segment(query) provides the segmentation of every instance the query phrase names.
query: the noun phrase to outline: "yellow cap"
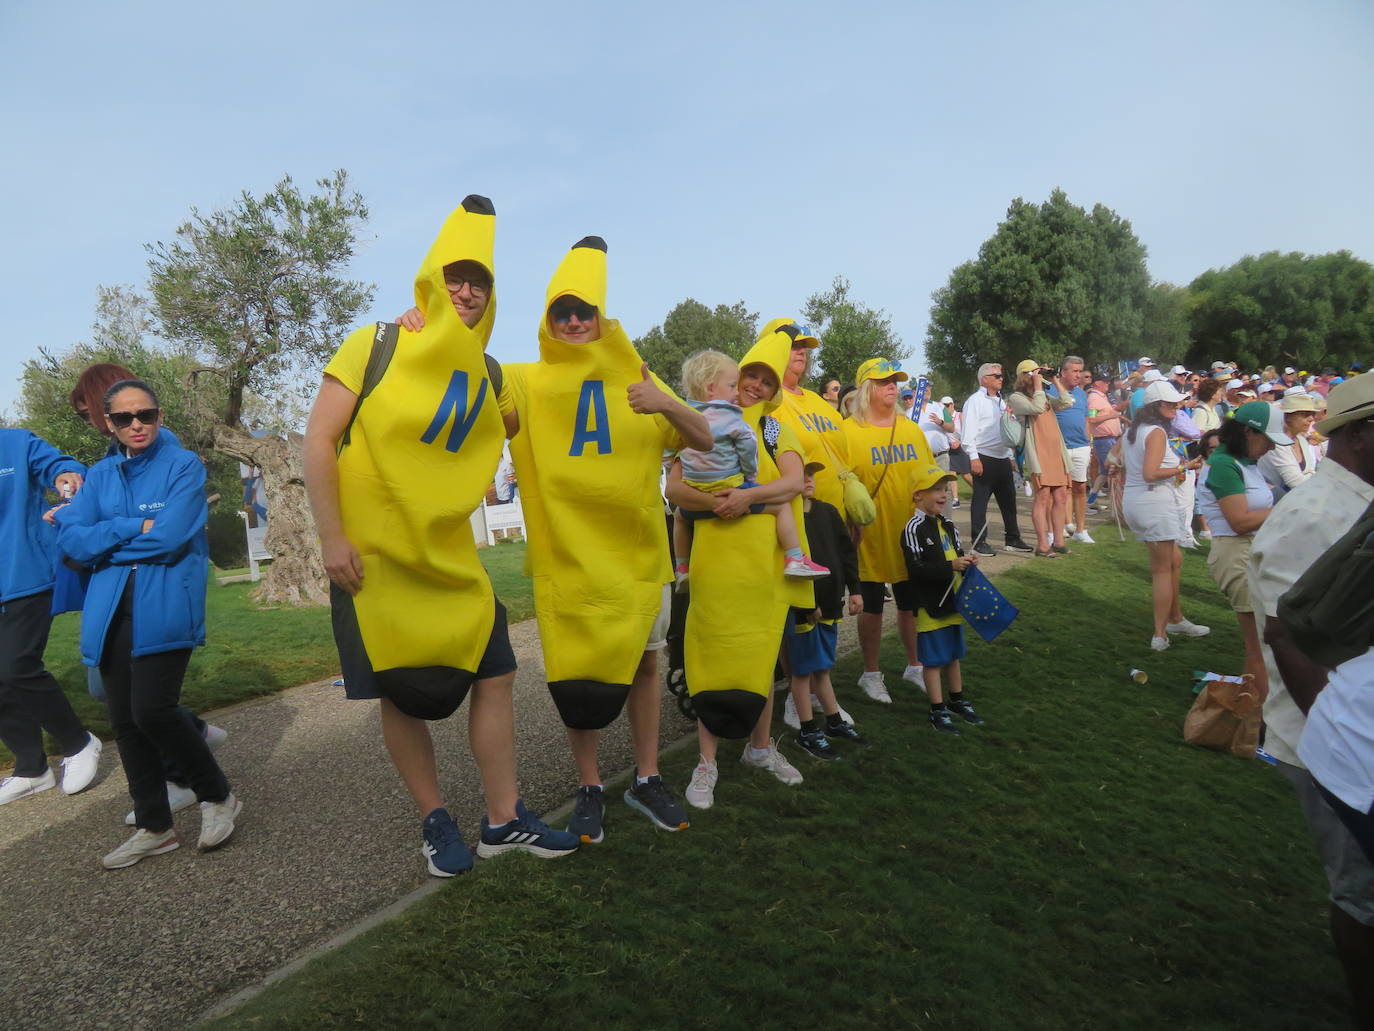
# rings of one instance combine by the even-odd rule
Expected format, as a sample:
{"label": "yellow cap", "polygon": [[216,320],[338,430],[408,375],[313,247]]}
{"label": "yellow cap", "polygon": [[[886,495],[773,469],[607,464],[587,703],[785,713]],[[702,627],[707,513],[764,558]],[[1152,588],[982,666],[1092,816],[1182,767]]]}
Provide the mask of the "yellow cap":
{"label": "yellow cap", "polygon": [[1017,376],[1038,370],[1042,366],[1033,359],[1025,359],[1018,364],[1015,371]]}
{"label": "yellow cap", "polygon": [[882,380],[893,378],[899,381],[909,380],[909,375],[901,369],[900,363],[879,357],[867,360],[860,365],[856,373],[855,384],[859,385],[868,380]]}
{"label": "yellow cap", "polygon": [[912,482],[915,490],[928,490],[947,480],[952,480],[956,478],[954,474],[946,471],[935,465],[933,465],[914,475]]}

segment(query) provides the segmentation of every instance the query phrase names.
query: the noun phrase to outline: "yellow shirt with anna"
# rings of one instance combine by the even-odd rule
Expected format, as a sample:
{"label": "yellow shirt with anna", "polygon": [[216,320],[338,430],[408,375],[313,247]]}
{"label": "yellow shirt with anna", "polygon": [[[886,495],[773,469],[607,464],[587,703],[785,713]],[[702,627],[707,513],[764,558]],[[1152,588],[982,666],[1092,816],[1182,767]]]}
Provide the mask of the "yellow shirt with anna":
{"label": "yellow shirt with anna", "polygon": [[836,459],[848,465],[848,445],[842,419],[837,410],[812,390],[803,389],[795,394],[783,388],[779,392],[780,404],[773,413],[776,418],[794,431],[804,450],[804,462],[821,462],[825,467],[816,474],[815,497],[833,506],[843,515],[846,511],[842,485],[839,478]]}
{"label": "yellow shirt with anna", "polygon": [[843,422],[851,467],[872,496],[877,512],[875,522],[863,528],[859,546],[860,579],[865,582],[892,583],[906,581],[907,574],[900,544],[901,533],[914,510],[913,495],[915,474],[936,464],[925,435],[912,420],[894,415],[894,426],[875,426],[861,423],[852,418]]}

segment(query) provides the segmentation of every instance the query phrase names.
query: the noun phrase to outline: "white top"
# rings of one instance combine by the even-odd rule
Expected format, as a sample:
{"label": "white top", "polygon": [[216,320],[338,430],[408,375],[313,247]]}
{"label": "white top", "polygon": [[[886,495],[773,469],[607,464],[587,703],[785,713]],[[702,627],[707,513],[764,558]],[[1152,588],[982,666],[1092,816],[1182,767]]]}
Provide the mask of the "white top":
{"label": "white top", "polygon": [[[1199,510],[1206,520],[1213,537],[1240,536],[1227,522],[1218,500],[1208,485],[1206,475],[1210,468],[1205,465],[1196,485],[1196,496]],[[1262,476],[1255,463],[1236,461],[1235,465],[1241,473],[1246,489],[1245,498],[1248,510],[1252,511],[1271,508],[1274,503],[1273,491]]]}
{"label": "white top", "polygon": [[939,424],[943,418],[944,406],[937,402],[928,404],[922,408],[918,422],[919,427],[924,433],[931,448],[932,454],[937,455],[948,451],[950,446],[949,437]]}
{"label": "white top", "polygon": [[[1374,500],[1374,487],[1332,460],[1322,461],[1314,475],[1280,500],[1253,538],[1249,574],[1249,590],[1257,619],[1276,616],[1278,600],[1314,562],[1353,526]],[[1269,677],[1270,692],[1263,709],[1267,731],[1265,749],[1285,763],[1302,766],[1296,751],[1306,718],[1286,690],[1269,646],[1263,642],[1261,625],[1261,648]]]}
{"label": "white top", "polygon": [[1299,744],[1299,756],[1314,778],[1328,791],[1360,813],[1368,813],[1374,805],[1374,647],[1367,652],[1336,667],[1310,710]]}
{"label": "white top", "polygon": [[1001,414],[1007,407],[1000,395],[989,395],[986,389],[981,388],[968,398],[963,407],[963,447],[970,461],[984,456],[994,458],[1010,458],[1013,450],[1003,443],[1000,433]]}
{"label": "white top", "polygon": [[1257,464],[1265,479],[1274,487],[1277,494],[1282,495],[1295,488],[1315,473],[1318,455],[1305,437],[1299,435],[1296,440],[1302,451],[1303,457],[1301,463],[1289,445],[1280,445],[1273,448],[1260,458]]}
{"label": "white top", "polygon": [[1151,435],[1155,433],[1165,434],[1166,440],[1163,457],[1160,463],[1162,468],[1176,468],[1182,463],[1177,453],[1167,446],[1167,433],[1163,427],[1155,425],[1142,428],[1137,434],[1134,443],[1130,439],[1130,430],[1125,431],[1121,439],[1121,446],[1126,474],[1125,489],[1150,489],[1173,482],[1168,479],[1146,481],[1143,476],[1143,467],[1146,444]]}

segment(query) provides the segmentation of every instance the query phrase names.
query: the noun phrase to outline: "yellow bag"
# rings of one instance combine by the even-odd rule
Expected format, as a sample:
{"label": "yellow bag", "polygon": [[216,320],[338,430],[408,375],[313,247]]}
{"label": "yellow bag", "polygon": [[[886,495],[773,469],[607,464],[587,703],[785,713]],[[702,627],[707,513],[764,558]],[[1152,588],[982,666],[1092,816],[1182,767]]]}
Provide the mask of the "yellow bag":
{"label": "yellow bag", "polygon": [[854,526],[867,526],[876,520],[876,507],[866,487],[853,471],[840,459],[822,433],[819,438],[826,450],[842,487],[847,521]]}
{"label": "yellow bag", "polygon": [[1239,677],[1225,677],[1207,682],[1196,698],[1184,721],[1183,734],[1185,742],[1246,758],[1254,758],[1258,746],[1262,717],[1262,699],[1254,687],[1252,674]]}

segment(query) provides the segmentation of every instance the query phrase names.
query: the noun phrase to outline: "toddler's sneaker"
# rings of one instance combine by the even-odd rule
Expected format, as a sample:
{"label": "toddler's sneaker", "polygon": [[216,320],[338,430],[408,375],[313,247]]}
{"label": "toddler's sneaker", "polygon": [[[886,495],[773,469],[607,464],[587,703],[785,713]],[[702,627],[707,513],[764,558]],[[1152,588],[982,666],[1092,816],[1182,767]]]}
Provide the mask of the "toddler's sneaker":
{"label": "toddler's sneaker", "polygon": [[789,559],[785,562],[784,571],[785,577],[796,579],[820,579],[830,574],[829,568],[820,565],[812,561],[809,556],[804,555],[799,559]]}
{"label": "toddler's sneaker", "polygon": [[523,850],[542,858],[557,858],[575,852],[580,843],[577,836],[568,832],[551,829],[518,800],[516,804],[516,819],[494,828],[489,826],[487,819],[483,817],[477,853],[481,858],[490,858],[512,850]]}
{"label": "toddler's sneaker", "polygon": [[777,749],[775,739],[770,739],[767,750],[762,757],[754,757],[752,745],[746,744],[740,760],[743,764],[768,771],[783,783],[790,786],[801,783],[803,779],[801,774]]}
{"label": "toddler's sneaker", "polygon": [[426,857],[429,874],[438,877],[451,877],[468,871],[474,866],[474,860],[449,813],[442,807],[431,812],[424,820],[422,826],[423,843],[421,853]]}
{"label": "toddler's sneaker", "polygon": [[872,700],[889,705],[893,701],[885,685],[882,673],[878,671],[872,671],[861,674],[858,681],[858,685]]}
{"label": "toddler's sneaker", "polygon": [[567,829],[569,833],[577,836],[582,843],[600,843],[604,838],[603,826],[605,810],[604,791],[600,785],[594,786],[584,785],[579,788],[572,815]]}
{"label": "toddler's sneaker", "polygon": [[712,807],[714,800],[714,788],[718,779],[718,769],[715,762],[708,762],[700,756],[700,761],[694,770],[689,784],[684,794],[687,802],[696,808],[707,809]]}

